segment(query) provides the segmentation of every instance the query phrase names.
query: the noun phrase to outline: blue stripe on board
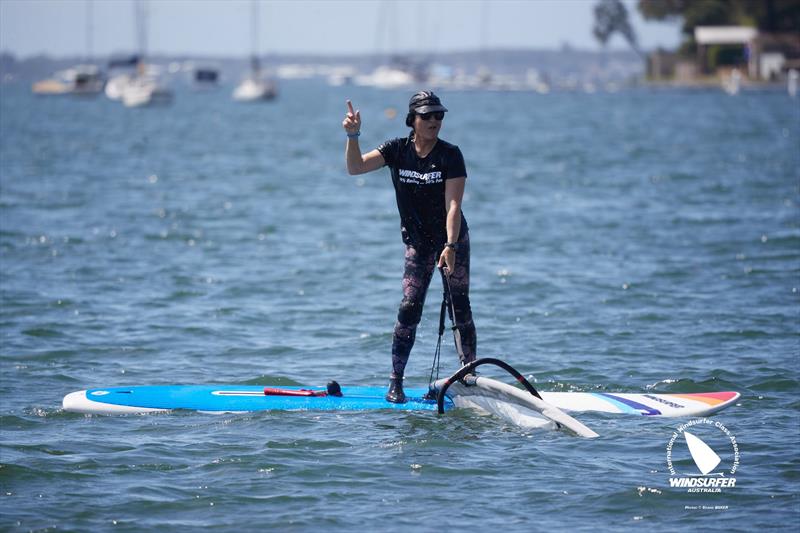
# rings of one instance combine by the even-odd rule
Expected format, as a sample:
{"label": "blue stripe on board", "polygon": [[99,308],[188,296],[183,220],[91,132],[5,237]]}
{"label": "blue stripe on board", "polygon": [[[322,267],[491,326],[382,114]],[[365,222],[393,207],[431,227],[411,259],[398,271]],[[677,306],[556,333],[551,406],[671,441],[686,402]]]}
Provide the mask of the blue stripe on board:
{"label": "blue stripe on board", "polygon": [[607,393],[591,393],[595,396],[608,401],[620,409],[624,413],[640,414],[646,416],[661,415],[660,411],[635,401],[624,398]]}

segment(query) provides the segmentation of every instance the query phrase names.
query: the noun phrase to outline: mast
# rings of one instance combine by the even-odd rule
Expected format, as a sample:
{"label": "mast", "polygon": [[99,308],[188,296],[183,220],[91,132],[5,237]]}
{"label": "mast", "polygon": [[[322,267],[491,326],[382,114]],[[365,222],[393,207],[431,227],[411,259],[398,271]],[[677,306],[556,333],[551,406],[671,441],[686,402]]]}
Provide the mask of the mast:
{"label": "mast", "polygon": [[93,0],[86,0],[86,50],[87,56],[86,60],[87,64],[91,64],[93,60]]}
{"label": "mast", "polygon": [[147,10],[146,0],[136,0],[134,7],[134,14],[136,26],[136,35],[138,52],[143,59],[147,52],[147,36],[146,31],[148,11]]}
{"label": "mast", "polygon": [[259,47],[259,0],[251,0],[251,67],[255,78],[258,78],[260,74]]}
{"label": "mast", "polygon": [[489,14],[488,1],[482,0],[480,8],[480,45],[479,43],[482,60],[485,64],[486,61],[488,37]]}

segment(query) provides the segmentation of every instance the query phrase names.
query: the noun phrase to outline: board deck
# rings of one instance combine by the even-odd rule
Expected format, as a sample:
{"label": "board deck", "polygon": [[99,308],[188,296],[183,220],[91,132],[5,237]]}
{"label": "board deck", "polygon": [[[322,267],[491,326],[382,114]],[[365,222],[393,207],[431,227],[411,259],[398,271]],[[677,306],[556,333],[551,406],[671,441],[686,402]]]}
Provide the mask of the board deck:
{"label": "board deck", "polygon": [[[286,396],[264,395],[264,386],[232,385],[166,385],[105,388],[74,392],[64,398],[63,406],[66,411],[101,414],[154,412],[179,409],[213,412],[241,412],[271,410],[361,410],[387,409],[408,410],[437,410],[436,400],[423,400],[427,389],[405,389],[409,401],[401,405],[385,401],[386,387],[342,387],[342,397],[326,396]],[[308,390],[324,392],[326,387],[280,387],[287,390]]]}
{"label": "board deck", "polygon": [[[326,396],[298,396],[264,395],[264,386],[254,385],[163,385],[148,386],[97,388],[74,392],[64,396],[63,405],[64,411],[93,414],[153,413],[178,409],[208,412],[239,412],[277,410],[339,410],[352,411],[382,409],[414,411],[437,411],[436,401],[422,399],[428,389],[420,388],[405,388],[408,401],[402,405],[385,401],[386,387],[342,386],[342,397]],[[659,394],[589,392],[541,392],[544,400],[564,411],[573,413],[600,412],[617,414],[672,417],[703,416],[716,412],[734,403],[741,395],[737,392],[716,392]],[[280,387],[289,390],[308,390],[324,392],[325,387]],[[446,398],[445,409],[453,408],[452,399]]]}

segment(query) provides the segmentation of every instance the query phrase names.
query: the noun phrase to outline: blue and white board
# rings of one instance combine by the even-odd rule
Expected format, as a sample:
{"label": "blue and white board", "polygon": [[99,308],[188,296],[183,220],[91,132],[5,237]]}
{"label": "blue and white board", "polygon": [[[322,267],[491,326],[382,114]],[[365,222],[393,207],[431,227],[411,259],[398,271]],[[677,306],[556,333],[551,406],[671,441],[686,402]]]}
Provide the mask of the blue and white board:
{"label": "blue and white board", "polygon": [[[264,386],[238,385],[165,385],[154,386],[117,387],[92,389],[70,393],[63,399],[63,407],[65,411],[94,414],[153,413],[179,409],[209,412],[240,412],[274,410],[346,410],[350,411],[384,409],[411,410],[415,411],[428,410],[437,411],[436,400],[424,400],[427,389],[418,388],[406,389],[408,401],[402,405],[385,401],[386,387],[341,387],[342,396],[303,396],[265,395]],[[280,387],[287,391],[311,391],[322,393],[326,392],[326,387]],[[452,407],[452,402],[447,402],[447,407]]]}
{"label": "blue and white board", "polygon": [[[421,411],[437,411],[436,401],[422,399],[428,389],[420,388],[406,388],[408,402],[401,404],[390,403],[384,399],[386,387],[345,386],[341,388],[342,396],[299,396],[265,395],[263,386],[249,385],[165,385],[98,388],[69,393],[63,400],[64,411],[98,414],[154,413],[178,409],[212,412],[239,412],[273,410],[343,410],[352,411],[382,409]],[[568,413],[595,412],[631,415],[677,417],[704,416],[720,410],[734,403],[741,395],[736,392],[719,392],[662,394],[587,392],[542,392],[542,400]],[[454,406],[476,404],[474,396],[485,395],[476,388],[454,384],[445,402],[446,410]],[[281,387],[289,392],[304,390],[325,393],[325,387]],[[477,381],[494,381],[479,377]]]}

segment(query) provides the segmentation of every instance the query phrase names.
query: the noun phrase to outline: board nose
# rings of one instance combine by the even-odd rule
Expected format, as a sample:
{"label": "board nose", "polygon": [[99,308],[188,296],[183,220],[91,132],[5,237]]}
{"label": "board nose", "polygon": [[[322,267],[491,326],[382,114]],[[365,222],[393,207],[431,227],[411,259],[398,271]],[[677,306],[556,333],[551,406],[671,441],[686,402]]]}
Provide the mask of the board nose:
{"label": "board nose", "polygon": [[65,411],[76,412],[82,412],[81,408],[85,402],[86,396],[86,391],[77,391],[68,394],[64,397],[62,403],[62,407]]}

